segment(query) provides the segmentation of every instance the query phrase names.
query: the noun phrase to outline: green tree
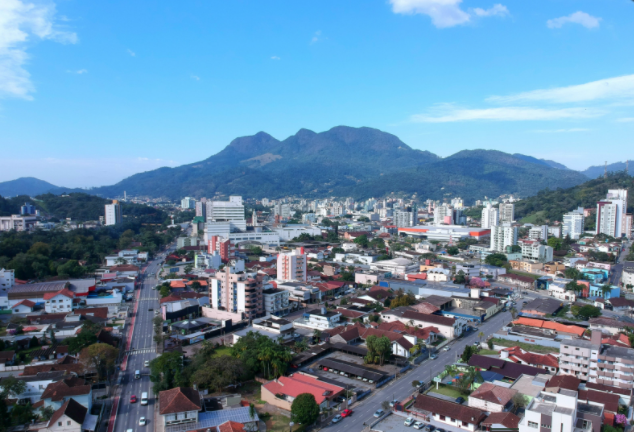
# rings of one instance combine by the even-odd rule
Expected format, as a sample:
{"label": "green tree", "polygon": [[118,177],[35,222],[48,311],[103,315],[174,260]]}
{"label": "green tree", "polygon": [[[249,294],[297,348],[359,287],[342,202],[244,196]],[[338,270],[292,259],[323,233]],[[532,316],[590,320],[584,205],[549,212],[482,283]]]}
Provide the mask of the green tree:
{"label": "green tree", "polygon": [[477,348],[471,345],[466,345],[464,350],[461,356],[461,359],[463,363],[467,363],[473,354],[477,354]]}
{"label": "green tree", "polygon": [[[183,369],[183,361],[181,353],[175,351],[164,353],[150,362],[150,381],[154,382],[153,391],[155,395],[162,391],[174,388],[174,378],[175,374]],[[186,385],[186,383],[180,383]]]}
{"label": "green tree", "polygon": [[19,395],[25,392],[27,388],[26,382],[18,379],[11,375],[4,378],[0,382],[0,397],[5,400],[9,398],[15,398]]}
{"label": "green tree", "polygon": [[77,354],[83,349],[97,342],[96,334],[83,328],[77,336],[67,339],[69,352],[72,354]]}
{"label": "green tree", "polygon": [[55,411],[52,406],[46,406],[40,410],[42,419],[45,421],[48,421],[53,415]]}
{"label": "green tree", "polygon": [[297,396],[292,403],[291,408],[291,418],[295,423],[299,423],[304,426],[310,426],[317,420],[320,410],[318,405],[313,395],[309,393],[304,393]]}
{"label": "green tree", "polygon": [[493,253],[495,254],[488,255],[485,259],[485,263],[491,265],[500,267],[504,267],[507,263],[508,261],[506,255],[505,255],[501,253]]}
{"label": "green tree", "polygon": [[412,387],[416,388],[417,387],[421,384],[421,382],[417,380],[413,380],[412,383]]}
{"label": "green tree", "polygon": [[523,408],[527,407],[528,401],[528,400],[526,396],[520,393],[517,393],[512,399],[513,404],[516,409]]}
{"label": "green tree", "polygon": [[489,350],[493,350],[494,348],[494,344],[492,339],[490,339],[487,341],[487,345],[489,349]]}
{"label": "green tree", "polygon": [[521,246],[517,245],[512,245],[511,248],[511,252],[514,253],[521,252]]}
{"label": "green tree", "polygon": [[171,291],[170,287],[167,285],[162,285],[159,291],[162,298],[164,298],[170,295]]}
{"label": "green tree", "polygon": [[339,304],[342,305],[347,305],[348,303],[347,297],[346,299],[345,297],[341,299]]}
{"label": "green tree", "polygon": [[21,425],[26,425],[31,423],[36,417],[33,412],[33,408],[30,402],[24,405],[20,404],[14,404],[11,414],[12,424],[16,426]]}
{"label": "green tree", "polygon": [[605,284],[600,287],[600,288],[602,295],[603,298],[605,299],[609,298],[608,294],[610,294],[612,290],[612,289],[611,285],[607,284]]}
{"label": "green tree", "polygon": [[367,248],[369,244],[369,242],[366,234],[359,236],[353,240],[354,243],[364,248]]}
{"label": "green tree", "polygon": [[80,352],[79,361],[88,369],[93,369],[97,370],[100,379],[105,379],[114,372],[114,367],[115,361],[118,355],[118,350],[109,344],[101,343],[95,343],[85,348]]}
{"label": "green tree", "polygon": [[552,247],[554,249],[552,250],[558,251],[562,249],[562,241],[560,238],[556,237],[550,237],[547,242],[548,246]]}
{"label": "green tree", "polygon": [[37,337],[35,336],[33,336],[29,342],[29,348],[34,348],[39,346],[39,341]]}
{"label": "green tree", "polygon": [[459,248],[455,246],[450,246],[452,247],[447,248],[447,253],[452,256],[458,255],[460,251],[459,252]]}
{"label": "green tree", "polygon": [[571,308],[571,312],[578,318],[587,320],[591,318],[595,318],[601,316],[601,310],[597,307],[589,305],[585,305],[577,310],[574,306]]}
{"label": "green tree", "polygon": [[228,386],[237,384],[245,372],[245,368],[241,360],[231,356],[220,356],[210,358],[200,367],[194,372],[191,379],[195,383],[203,389],[208,389],[212,392],[220,391]]}
{"label": "green tree", "polygon": [[464,271],[460,270],[456,276],[455,275],[454,282],[456,284],[462,284],[466,283],[466,277]]}
{"label": "green tree", "polygon": [[570,267],[565,269],[564,274],[566,278],[577,280],[580,276],[580,272],[575,268],[574,267]]}

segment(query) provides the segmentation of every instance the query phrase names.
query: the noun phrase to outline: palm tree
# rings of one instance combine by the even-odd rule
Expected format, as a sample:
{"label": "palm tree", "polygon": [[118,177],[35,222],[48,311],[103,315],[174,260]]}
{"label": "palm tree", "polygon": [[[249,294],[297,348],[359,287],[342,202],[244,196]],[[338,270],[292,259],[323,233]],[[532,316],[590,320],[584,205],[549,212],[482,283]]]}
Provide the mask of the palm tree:
{"label": "palm tree", "polygon": [[609,293],[611,293],[612,289],[610,285],[609,284],[605,284],[601,286],[602,297],[605,299],[607,299],[606,295]]}
{"label": "palm tree", "polygon": [[313,338],[317,339],[319,342],[321,335],[321,331],[317,329],[314,329],[313,334]]}
{"label": "palm tree", "polygon": [[512,319],[514,320],[516,319],[518,314],[517,310],[513,307],[511,307],[510,310],[511,316],[512,314]]}
{"label": "palm tree", "polygon": [[479,337],[481,343],[482,339],[486,336],[485,335],[481,330],[478,334],[478,339]]}

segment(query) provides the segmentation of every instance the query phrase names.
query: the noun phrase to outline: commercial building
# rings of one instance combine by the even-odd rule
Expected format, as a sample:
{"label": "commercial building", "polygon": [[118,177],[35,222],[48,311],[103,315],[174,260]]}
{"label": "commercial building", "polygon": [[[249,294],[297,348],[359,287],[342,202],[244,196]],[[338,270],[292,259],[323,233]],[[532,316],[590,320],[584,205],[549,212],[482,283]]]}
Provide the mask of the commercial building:
{"label": "commercial building", "polygon": [[212,201],[210,200],[206,202],[206,216],[208,221],[245,221],[245,214],[242,196],[230,196],[228,201]]}
{"label": "commercial building", "polygon": [[195,216],[198,217],[202,217],[204,221],[205,219],[206,221],[206,200],[207,199],[203,198],[201,200],[195,203]]}
{"label": "commercial building", "polygon": [[108,226],[115,225],[121,223],[122,221],[121,205],[120,205],[118,200],[113,200],[111,204],[105,204],[105,225]]}
{"label": "commercial building", "polygon": [[294,321],[294,326],[322,330],[326,330],[331,329],[340,325],[341,313],[334,311],[328,311],[324,306],[322,308],[304,312],[303,316]]}
{"label": "commercial building", "polygon": [[396,227],[410,227],[414,225],[414,220],[413,213],[409,211],[399,210],[394,210],[393,222]]}
{"label": "commercial building", "polygon": [[457,242],[460,240],[469,238],[479,240],[488,239],[491,234],[491,230],[486,228],[477,228],[458,225],[442,225],[438,226],[432,225],[417,225],[412,227],[398,228],[398,233],[413,237],[417,237],[444,242],[452,241]]}
{"label": "commercial building", "polygon": [[499,224],[499,209],[492,206],[488,201],[486,207],[482,209],[481,224],[481,228],[486,228],[488,229]]}
{"label": "commercial building", "polygon": [[597,234],[602,233],[614,237],[620,237],[625,234],[629,236],[631,234],[625,232],[627,221],[626,215],[627,207],[627,199],[628,193],[627,189],[613,189],[608,191],[606,199],[602,200],[597,203],[596,224]]}
{"label": "commercial building", "polygon": [[263,290],[264,310],[267,315],[280,316],[286,316],[290,311],[290,292],[284,289],[271,288]]}
{"label": "commercial building", "polygon": [[578,209],[564,214],[563,221],[563,227],[562,236],[564,237],[568,236],[573,240],[577,240],[584,232],[584,228],[585,220],[583,207],[578,207]]}
{"label": "commercial building", "polygon": [[507,246],[512,246],[517,244],[518,230],[516,226],[511,226],[510,223],[505,223],[505,224],[491,227],[491,249],[498,252],[502,252],[506,251]]}
{"label": "commercial building", "polygon": [[420,267],[420,264],[406,258],[394,258],[394,259],[371,262],[370,266],[370,270],[376,272],[391,273],[394,275],[402,275],[412,273],[417,273]]}
{"label": "commercial building", "polygon": [[306,269],[307,265],[307,258],[303,247],[292,250],[288,253],[280,253],[277,258],[277,279],[282,282],[293,281],[297,281],[306,282],[307,278],[307,273]]}
{"label": "commercial building", "polygon": [[12,230],[19,231],[29,231],[33,230],[36,226],[38,222],[38,218],[35,216],[9,215],[11,216],[0,216],[0,231],[8,231]]}
{"label": "commercial building", "polygon": [[634,285],[634,261],[625,261],[623,265],[623,270],[621,280],[624,286],[630,285]]}

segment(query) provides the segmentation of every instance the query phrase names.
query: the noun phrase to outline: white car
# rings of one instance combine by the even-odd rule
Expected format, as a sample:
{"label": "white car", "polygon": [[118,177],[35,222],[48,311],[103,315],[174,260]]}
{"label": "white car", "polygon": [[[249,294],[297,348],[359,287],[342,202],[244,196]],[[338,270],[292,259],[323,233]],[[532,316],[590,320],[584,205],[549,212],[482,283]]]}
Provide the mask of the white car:
{"label": "white car", "polygon": [[342,420],[342,416],[341,415],[337,415],[332,419],[332,423],[337,423]]}
{"label": "white car", "polygon": [[409,417],[404,421],[404,425],[408,427],[412,426],[415,422],[413,418]]}
{"label": "white car", "polygon": [[425,424],[421,422],[417,422],[414,424],[414,428],[420,430],[424,428],[425,426]]}
{"label": "white car", "polygon": [[441,349],[444,351],[449,351],[450,349],[450,347],[448,346],[446,346]]}
{"label": "white car", "polygon": [[146,419],[145,417],[141,417],[139,420],[139,426],[145,426],[146,424]]}

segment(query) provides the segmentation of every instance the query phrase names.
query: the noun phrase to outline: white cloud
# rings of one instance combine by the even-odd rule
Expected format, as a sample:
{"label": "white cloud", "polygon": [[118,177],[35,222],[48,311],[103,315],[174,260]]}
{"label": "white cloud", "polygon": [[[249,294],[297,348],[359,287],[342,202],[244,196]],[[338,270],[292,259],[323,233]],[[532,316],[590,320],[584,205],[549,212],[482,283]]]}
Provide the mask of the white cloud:
{"label": "white cloud", "polygon": [[581,108],[548,109],[524,107],[510,107],[496,108],[474,109],[459,108],[449,104],[436,105],[437,106],[428,113],[414,115],[410,117],[410,121],[417,123],[441,123],[467,121],[489,120],[496,121],[540,121],[589,118],[598,117],[604,114],[602,110]]}
{"label": "white cloud", "polygon": [[548,89],[543,89],[520,93],[514,95],[504,96],[494,96],[487,99],[490,102],[499,102],[504,103],[522,101],[542,101],[554,103],[560,103],[583,102],[603,99],[634,98],[634,75],[626,75],[618,77],[609,78],[578,85]]}
{"label": "white cloud", "polygon": [[278,56],[271,56],[271,60],[280,60],[282,59]]}
{"label": "white cloud", "polygon": [[78,38],[75,33],[62,30],[55,24],[55,5],[51,3],[44,5],[37,5],[19,0],[0,0],[0,97],[16,97],[31,100],[35,88],[30,80],[30,75],[24,67],[28,59],[27,44],[35,39],[50,40],[61,43],[77,43]]}
{"label": "white cloud", "polygon": [[581,11],[577,11],[569,15],[553,19],[548,20],[547,23],[548,28],[560,28],[564,25],[570,23],[578,24],[589,29],[598,28],[600,25],[601,18],[595,17],[586,13]]}
{"label": "white cloud", "polygon": [[393,12],[399,14],[420,14],[427,15],[431,18],[433,25],[439,28],[451,27],[464,24],[470,21],[470,15],[460,8],[461,0],[390,0]]}
{"label": "white cloud", "polygon": [[628,117],[626,118],[622,118],[616,119],[616,122],[625,123],[634,122],[634,117]]}
{"label": "white cloud", "polygon": [[570,129],[565,129],[545,130],[533,130],[529,132],[536,133],[566,133],[585,132],[589,131],[592,129],[582,128],[568,128]]}
{"label": "white cloud", "polygon": [[195,75],[191,75],[191,78],[197,81],[200,81],[200,77]]}
{"label": "white cloud", "polygon": [[476,8],[472,10],[476,16],[483,17],[488,17],[495,16],[502,17],[510,15],[510,14],[506,6],[500,4],[496,4],[489,9]]}
{"label": "white cloud", "polygon": [[127,52],[130,56],[135,57],[136,55],[137,54],[133,51],[129,49],[127,49]]}
{"label": "white cloud", "polygon": [[399,14],[419,14],[426,15],[430,17],[434,26],[441,28],[451,27],[468,23],[473,16],[478,17],[489,17],[494,16],[503,17],[509,15],[509,11],[504,5],[496,4],[488,9],[477,8],[473,9],[468,12],[461,8],[462,0],[389,0],[392,7],[393,12]]}
{"label": "white cloud", "polygon": [[322,34],[321,30],[317,30],[319,31],[316,31],[311,39],[311,44],[313,44],[319,42],[321,39],[322,41]]}

